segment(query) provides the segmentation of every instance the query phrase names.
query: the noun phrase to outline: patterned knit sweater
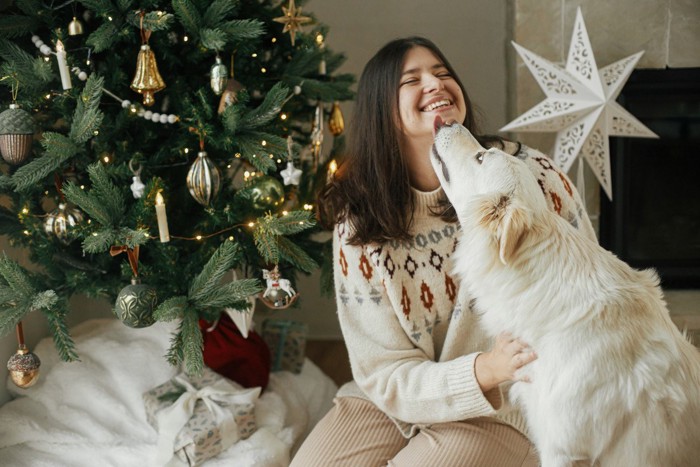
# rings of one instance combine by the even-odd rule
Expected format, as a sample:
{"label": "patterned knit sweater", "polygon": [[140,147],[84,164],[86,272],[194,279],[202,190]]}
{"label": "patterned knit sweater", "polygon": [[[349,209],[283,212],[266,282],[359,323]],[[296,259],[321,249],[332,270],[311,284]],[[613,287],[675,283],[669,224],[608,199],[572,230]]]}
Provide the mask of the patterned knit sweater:
{"label": "patterned knit sweater", "polygon": [[[430,207],[435,206],[443,192],[440,187],[431,193],[414,190],[416,205],[410,240],[355,246],[347,243],[352,227],[346,223],[337,224],[334,234],[334,273],[339,320],[348,350],[354,381],[343,386],[338,393],[338,397],[353,396],[370,400],[394,420],[405,437],[413,436],[421,426],[484,416],[496,417],[526,434],[525,423],[518,410],[507,403],[507,384],[483,394],[474,375],[474,361],[478,354],[491,348],[492,342],[479,326],[478,316],[471,310],[469,297],[462,293],[457,278],[451,274],[451,261],[460,233],[458,224],[445,222],[430,213]],[[517,156],[526,161],[536,175],[551,208],[594,239],[595,235],[572,183],[545,155],[523,146]],[[515,144],[505,147],[513,153]]]}

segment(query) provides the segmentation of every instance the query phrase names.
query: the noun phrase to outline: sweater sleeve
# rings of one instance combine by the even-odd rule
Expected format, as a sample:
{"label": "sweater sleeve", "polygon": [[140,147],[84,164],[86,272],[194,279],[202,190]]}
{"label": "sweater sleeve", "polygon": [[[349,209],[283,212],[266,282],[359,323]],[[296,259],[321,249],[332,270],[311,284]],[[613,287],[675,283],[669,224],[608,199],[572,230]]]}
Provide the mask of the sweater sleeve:
{"label": "sweater sleeve", "polygon": [[445,362],[436,362],[432,348],[422,348],[414,344],[400,321],[401,303],[393,303],[386,291],[388,278],[380,278],[378,268],[373,268],[371,247],[350,245],[346,242],[348,226],[341,223],[334,232],[334,273],[339,320],[348,350],[353,376],[357,384],[367,397],[388,415],[407,423],[438,423],[494,414],[502,401],[500,390],[490,391],[487,398],[480,389],[474,373],[474,362],[478,353],[467,354]]}

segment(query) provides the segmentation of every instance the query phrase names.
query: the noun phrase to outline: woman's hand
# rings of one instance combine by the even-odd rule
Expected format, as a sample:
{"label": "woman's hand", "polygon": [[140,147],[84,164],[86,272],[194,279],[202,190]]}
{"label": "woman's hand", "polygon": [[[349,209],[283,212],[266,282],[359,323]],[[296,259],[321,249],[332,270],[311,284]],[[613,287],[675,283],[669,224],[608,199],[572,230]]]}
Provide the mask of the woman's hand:
{"label": "woman's hand", "polygon": [[488,352],[479,354],[475,361],[475,374],[482,391],[486,392],[496,387],[501,383],[508,381],[521,381],[530,382],[526,375],[516,376],[516,371],[536,359],[537,355],[527,344],[507,333],[501,333],[496,337],[494,347]]}

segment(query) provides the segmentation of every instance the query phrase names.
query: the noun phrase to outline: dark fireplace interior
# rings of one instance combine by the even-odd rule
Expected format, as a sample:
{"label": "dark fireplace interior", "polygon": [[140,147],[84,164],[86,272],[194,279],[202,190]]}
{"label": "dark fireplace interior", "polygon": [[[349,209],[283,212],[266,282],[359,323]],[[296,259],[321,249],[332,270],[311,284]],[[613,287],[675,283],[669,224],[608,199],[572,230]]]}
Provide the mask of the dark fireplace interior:
{"label": "dark fireplace interior", "polygon": [[636,70],[627,82],[618,102],[659,136],[659,139],[625,138],[610,138],[613,196],[612,203],[601,190],[600,243],[635,268],[653,267],[659,272],[664,288],[700,288],[700,68],[686,69]]}

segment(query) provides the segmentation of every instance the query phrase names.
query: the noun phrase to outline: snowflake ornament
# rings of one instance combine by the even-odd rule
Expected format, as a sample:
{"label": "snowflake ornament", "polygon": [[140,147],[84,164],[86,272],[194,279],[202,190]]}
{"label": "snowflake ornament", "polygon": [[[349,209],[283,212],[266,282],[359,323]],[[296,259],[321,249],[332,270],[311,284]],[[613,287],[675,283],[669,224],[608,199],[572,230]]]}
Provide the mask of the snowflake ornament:
{"label": "snowflake ornament", "polygon": [[655,134],[615,101],[643,53],[639,52],[600,69],[597,66],[579,6],[577,13],[568,56],[565,69],[512,42],[514,46],[546,95],[546,99],[503,127],[500,131],[520,131],[524,132],[557,131],[553,159],[567,173],[578,155],[582,154],[589,164],[608,197],[612,201],[612,191],[609,146],[609,136],[659,138]]}

